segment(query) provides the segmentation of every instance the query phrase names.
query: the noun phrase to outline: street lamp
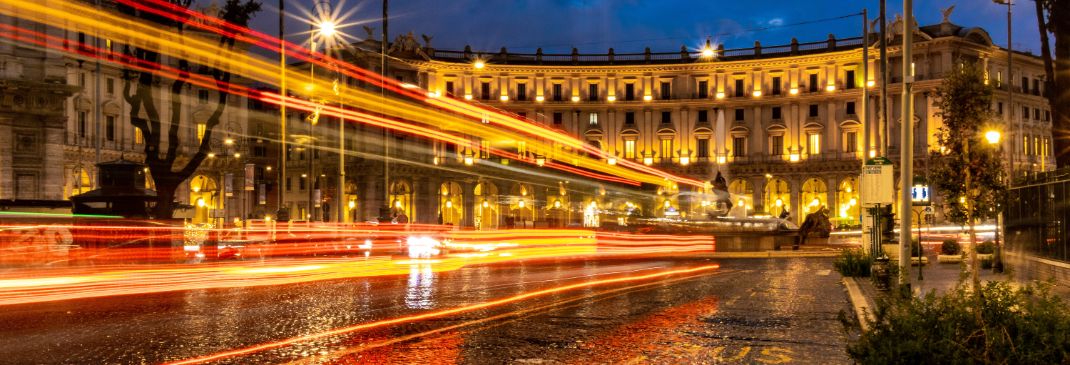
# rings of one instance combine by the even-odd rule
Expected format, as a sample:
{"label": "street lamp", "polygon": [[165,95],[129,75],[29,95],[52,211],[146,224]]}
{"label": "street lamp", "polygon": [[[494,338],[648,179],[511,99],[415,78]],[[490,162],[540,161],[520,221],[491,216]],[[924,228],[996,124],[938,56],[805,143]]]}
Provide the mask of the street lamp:
{"label": "street lamp", "polygon": [[[997,217],[995,237],[996,245],[996,253],[993,265],[993,272],[1003,272],[1002,247],[1001,233],[1005,232],[1005,230],[1001,228],[1003,221],[1002,206],[997,213]],[[985,140],[991,145],[998,146],[1000,156],[1003,152],[1002,144],[1000,144],[1001,136],[1001,132],[993,129],[985,132]]]}

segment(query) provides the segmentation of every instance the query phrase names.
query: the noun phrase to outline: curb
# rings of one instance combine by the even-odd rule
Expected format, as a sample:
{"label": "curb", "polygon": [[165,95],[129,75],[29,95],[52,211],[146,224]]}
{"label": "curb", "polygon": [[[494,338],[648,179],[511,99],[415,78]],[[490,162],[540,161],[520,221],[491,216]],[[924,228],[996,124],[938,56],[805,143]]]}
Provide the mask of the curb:
{"label": "curb", "polygon": [[839,251],[821,251],[811,252],[789,251],[767,251],[763,252],[714,252],[710,255],[714,258],[780,258],[803,257],[829,257],[827,258],[837,257],[840,255]]}
{"label": "curb", "polygon": [[842,281],[847,290],[848,296],[855,313],[860,326],[863,332],[868,331],[868,314],[869,304],[865,297],[862,293],[856,278],[850,277],[843,277]]}

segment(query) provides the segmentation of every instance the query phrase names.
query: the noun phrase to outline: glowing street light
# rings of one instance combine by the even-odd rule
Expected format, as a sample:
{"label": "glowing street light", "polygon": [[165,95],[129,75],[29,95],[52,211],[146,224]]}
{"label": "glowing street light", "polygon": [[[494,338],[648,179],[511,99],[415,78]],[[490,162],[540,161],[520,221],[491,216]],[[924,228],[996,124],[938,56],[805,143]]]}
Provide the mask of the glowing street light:
{"label": "glowing street light", "polygon": [[989,144],[990,144],[994,145],[999,143],[1001,138],[1001,134],[999,131],[995,130],[990,130],[985,133],[985,138]]}
{"label": "glowing street light", "polygon": [[484,69],[486,65],[484,61],[480,60],[476,60],[473,64],[473,67],[478,70]]}
{"label": "glowing street light", "polygon": [[708,37],[703,48],[701,52],[702,57],[705,58],[709,59],[714,57],[716,53],[712,47],[711,43],[709,38]]}
{"label": "glowing street light", "polygon": [[327,20],[319,23],[318,26],[319,34],[323,37],[329,38],[334,36],[336,32],[336,26],[333,21]]}

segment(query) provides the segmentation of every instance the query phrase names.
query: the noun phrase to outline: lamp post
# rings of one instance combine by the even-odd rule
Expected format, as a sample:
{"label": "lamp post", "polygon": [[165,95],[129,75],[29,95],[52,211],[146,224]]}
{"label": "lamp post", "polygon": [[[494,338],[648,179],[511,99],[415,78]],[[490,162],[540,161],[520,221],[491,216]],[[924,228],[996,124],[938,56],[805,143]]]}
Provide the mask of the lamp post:
{"label": "lamp post", "polygon": [[[996,252],[993,264],[993,271],[1000,274],[1004,269],[1002,257],[1002,236],[1005,231],[1002,226],[1003,222],[1002,205],[997,213],[996,231],[995,234]],[[990,130],[985,133],[985,139],[989,144],[998,146],[999,151],[999,155],[1003,155],[1003,147],[1001,143],[1001,133],[997,130]]]}
{"label": "lamp post", "polygon": [[[1012,34],[1012,4],[1011,0],[993,0],[994,3],[1006,5],[1007,9],[1007,78],[1006,78],[1008,97],[1008,102],[1006,110],[1006,116],[1007,126],[1010,126],[1013,121],[1013,114],[1015,109],[1013,105],[1013,82],[1012,71],[1013,57]],[[1013,149],[1009,163],[1009,169],[1010,181],[1013,181],[1014,175],[1014,167],[1016,160],[1014,155],[1020,149]],[[1022,136],[1022,126],[1019,122],[1017,136]],[[1000,85],[1001,89],[1004,86]]]}
{"label": "lamp post", "polygon": [[287,93],[286,82],[286,61],[284,23],[285,15],[284,5],[286,0],[279,0],[279,17],[278,22],[279,28],[278,39],[279,37],[280,76],[280,102],[279,106],[280,110],[280,132],[279,143],[280,147],[279,154],[279,170],[277,174],[278,179],[276,188],[278,193],[276,220],[284,222],[289,221],[289,212],[285,205],[285,196],[284,181],[286,178],[287,147],[286,126],[286,97]]}

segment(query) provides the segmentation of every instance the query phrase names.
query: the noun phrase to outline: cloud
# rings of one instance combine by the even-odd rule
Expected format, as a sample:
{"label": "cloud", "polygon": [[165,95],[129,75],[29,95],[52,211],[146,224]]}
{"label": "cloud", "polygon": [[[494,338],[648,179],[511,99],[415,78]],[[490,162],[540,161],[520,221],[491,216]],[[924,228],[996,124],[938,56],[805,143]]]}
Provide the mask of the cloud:
{"label": "cloud", "polygon": [[767,22],[767,25],[772,26],[781,26],[784,24],[784,20],[781,18],[773,18]]}

